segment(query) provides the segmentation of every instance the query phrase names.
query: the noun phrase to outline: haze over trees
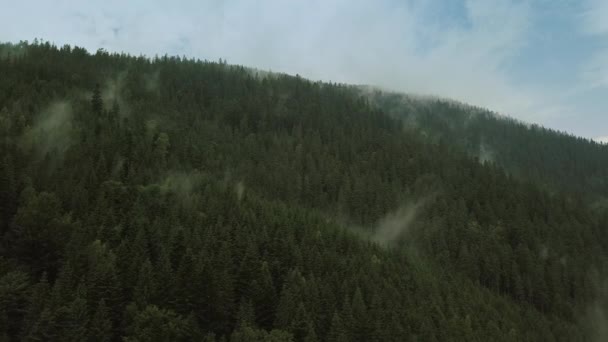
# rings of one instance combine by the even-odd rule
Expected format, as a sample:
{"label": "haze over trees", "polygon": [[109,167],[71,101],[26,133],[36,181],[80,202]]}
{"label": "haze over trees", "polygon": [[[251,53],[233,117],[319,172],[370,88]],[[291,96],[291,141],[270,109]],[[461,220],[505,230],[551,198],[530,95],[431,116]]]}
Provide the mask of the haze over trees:
{"label": "haze over trees", "polygon": [[488,115],[480,110],[439,101],[407,103],[389,94],[364,95],[358,87],[309,81],[288,75],[264,74],[240,66],[169,56],[146,58],[37,42],[0,45],[0,328],[0,341],[399,341],[578,341],[600,339],[605,322],[608,212],[605,207],[608,148],[595,143]]}
{"label": "haze over trees", "polygon": [[531,180],[551,191],[565,190],[600,202],[608,197],[608,147],[588,139],[577,137],[543,128],[537,125],[520,122],[483,109],[444,99],[420,98],[400,94],[383,92],[367,88],[362,88],[363,93],[375,104],[391,115],[404,120],[406,129],[419,131],[428,141],[436,143],[440,140],[485,162],[495,163],[517,178]]}

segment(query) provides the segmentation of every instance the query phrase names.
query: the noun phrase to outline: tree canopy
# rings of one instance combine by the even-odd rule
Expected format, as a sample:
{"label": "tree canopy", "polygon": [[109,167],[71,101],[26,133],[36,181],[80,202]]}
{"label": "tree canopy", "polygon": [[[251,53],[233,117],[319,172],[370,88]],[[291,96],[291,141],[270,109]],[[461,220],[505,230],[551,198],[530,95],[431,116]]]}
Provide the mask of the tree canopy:
{"label": "tree canopy", "polygon": [[[415,114],[420,126],[408,125],[408,109],[362,94],[359,88],[255,71],[241,66],[169,56],[146,58],[43,43],[0,44],[0,340],[147,341],[515,341],[528,340],[571,341],[596,339],[608,299],[605,295],[608,213],[596,200],[606,194],[606,147],[536,128],[440,102],[429,104],[424,115]],[[484,162],[470,155],[481,138],[493,149],[495,162]],[[460,130],[440,127],[464,122],[465,115],[481,115],[462,131],[467,138],[452,139]],[[528,159],[522,148],[534,150]]]}

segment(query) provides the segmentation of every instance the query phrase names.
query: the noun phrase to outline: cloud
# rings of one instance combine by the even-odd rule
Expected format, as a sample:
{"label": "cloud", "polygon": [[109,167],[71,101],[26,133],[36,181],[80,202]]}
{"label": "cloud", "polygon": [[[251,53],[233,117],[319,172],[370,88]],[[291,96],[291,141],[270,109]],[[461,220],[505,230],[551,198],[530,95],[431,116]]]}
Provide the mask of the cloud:
{"label": "cloud", "polygon": [[417,203],[410,203],[399,208],[397,211],[389,213],[379,221],[371,237],[371,240],[384,246],[388,246],[398,241],[399,239],[407,237],[407,235],[411,230],[417,214],[424,201],[421,201]]}
{"label": "cloud", "polygon": [[26,151],[34,150],[40,157],[44,157],[47,153],[51,153],[56,157],[61,158],[65,152],[72,143],[72,135],[73,131],[72,122],[72,109],[71,104],[67,101],[54,101],[35,118],[32,126],[27,127],[21,139],[21,147]]}
{"label": "cloud", "polygon": [[590,89],[597,88],[608,87],[608,21],[605,19],[608,18],[608,2],[604,0],[587,0],[585,3],[585,9],[582,14],[582,23],[581,28],[584,34],[597,37],[601,40],[600,46],[587,60],[583,65],[581,69],[581,78],[587,85]]}
{"label": "cloud", "polygon": [[[175,3],[152,1],[123,2],[114,0],[76,3],[67,0],[6,2],[0,17],[0,40],[14,40],[42,37],[56,42],[82,45],[93,51],[100,47],[113,51],[123,51],[151,56],[165,53],[191,56],[214,60],[223,58],[231,62],[269,70],[300,74],[309,78],[361,84],[369,84],[406,92],[443,96],[485,107],[529,121],[544,122],[546,118],[563,115],[573,106],[563,101],[562,90],[556,91],[541,80],[536,83],[521,81],[514,72],[517,60],[531,47],[540,11],[529,2],[518,0],[478,0],[442,1],[438,0],[378,1],[351,0],[253,1],[243,0],[179,1]],[[584,32],[597,34],[608,30],[602,16],[590,11],[580,15],[588,25]],[[601,58],[597,57],[597,66],[590,63],[586,73],[597,83],[607,82],[608,75],[597,78],[597,69],[607,73],[600,64]],[[590,0],[606,8],[602,0]]]}
{"label": "cloud", "polygon": [[595,141],[601,143],[608,144],[608,136],[599,136],[601,137],[597,137],[593,139]]}

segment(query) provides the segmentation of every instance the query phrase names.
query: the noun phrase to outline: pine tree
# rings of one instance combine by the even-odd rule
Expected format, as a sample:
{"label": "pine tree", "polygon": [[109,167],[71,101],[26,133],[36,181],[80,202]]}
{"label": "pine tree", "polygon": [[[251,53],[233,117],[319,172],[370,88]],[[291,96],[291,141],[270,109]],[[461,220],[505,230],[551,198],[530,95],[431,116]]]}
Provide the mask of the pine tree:
{"label": "pine tree", "polygon": [[48,308],[45,308],[33,326],[31,330],[27,331],[24,338],[25,341],[55,341],[58,337],[58,333],[56,327],[56,321],[55,313]]}
{"label": "pine tree", "polygon": [[139,307],[143,308],[152,303],[151,302],[156,296],[156,287],[155,280],[153,274],[152,266],[149,260],[146,260],[141,267],[138,278],[137,284],[134,289],[134,293],[133,297],[135,302]]}
{"label": "pine tree", "polygon": [[101,92],[100,85],[96,82],[91,99],[91,106],[93,113],[98,114],[96,115],[101,115],[103,110],[103,101],[101,96]]}
{"label": "pine tree", "polygon": [[89,319],[85,289],[81,284],[76,292],[75,299],[67,306],[60,307],[56,312],[57,317],[56,322],[58,333],[58,339],[64,341],[84,341],[86,338]]}
{"label": "pine tree", "polygon": [[17,190],[16,186],[14,165],[10,154],[7,154],[0,162],[0,233],[3,234],[8,230],[9,224],[17,206]]}
{"label": "pine tree", "polygon": [[162,132],[164,133],[160,133],[154,143],[154,150],[155,160],[157,164],[161,170],[167,165],[167,159],[170,145],[169,138],[169,134]]}
{"label": "pine tree", "polygon": [[162,307],[168,305],[170,300],[172,291],[175,288],[174,281],[173,271],[170,258],[166,248],[161,248],[160,256],[154,269],[154,273],[153,278],[157,281],[156,292],[157,297],[153,299]]}
{"label": "pine tree", "polygon": [[305,281],[298,270],[292,270],[290,273],[286,282],[285,283],[281,292],[278,304],[275,322],[275,326],[282,329],[288,328],[296,315],[298,309],[298,305],[301,301],[301,284]]}
{"label": "pine tree", "polygon": [[22,331],[22,336],[27,336],[27,333],[32,330],[35,324],[36,324],[45,308],[49,306],[50,302],[50,288],[46,273],[42,274],[40,282],[33,286],[29,300],[29,304],[26,311],[26,315],[24,319]]}
{"label": "pine tree", "polygon": [[137,313],[132,324],[127,330],[127,336],[123,339],[128,342],[135,341],[139,341],[143,342],[148,341],[189,341],[187,322],[179,315],[172,311],[161,309],[153,305],[145,308]]}
{"label": "pine tree", "polygon": [[112,323],[110,317],[110,313],[109,309],[105,303],[105,299],[101,299],[98,304],[91,322],[88,335],[88,342],[108,342],[112,340]]}
{"label": "pine tree", "polygon": [[10,342],[9,331],[9,324],[7,315],[5,311],[6,310],[0,309],[0,342]]}
{"label": "pine tree", "polygon": [[275,305],[273,304],[277,295],[273,282],[269,267],[267,262],[262,262],[262,265],[256,279],[252,284],[253,300],[255,304],[257,320],[260,326],[266,329],[270,329],[274,320],[275,314]]}
{"label": "pine tree", "polygon": [[346,330],[338,313],[336,311],[332,318],[330,330],[327,337],[327,342],[346,342],[349,340],[347,336],[348,336]]}
{"label": "pine tree", "polygon": [[10,243],[14,255],[19,257],[31,267],[39,272],[37,277],[45,271],[53,278],[58,270],[60,256],[65,240],[60,237],[70,234],[70,225],[62,216],[61,202],[54,193],[42,192],[38,194],[34,194],[26,199],[25,203],[21,206],[16,215]]}
{"label": "pine tree", "polygon": [[253,305],[250,300],[242,300],[236,317],[237,327],[256,327],[255,320],[255,313]]}
{"label": "pine tree", "polygon": [[[81,48],[55,48],[51,43],[1,44],[0,71],[0,118],[0,330],[10,341],[99,340],[258,340],[262,341],[331,340],[590,340],[594,337],[577,311],[598,296],[594,285],[607,268],[608,216],[603,198],[608,195],[608,156],[606,146],[505,120],[485,111],[438,100],[417,100],[383,92],[362,92],[357,87],[309,81],[288,75],[254,76],[247,68],[166,56],[153,59],[101,52],[91,55]],[[393,241],[389,249],[368,242],[367,230],[409,201],[417,201],[415,223],[409,226],[407,239]],[[58,153],[46,145],[57,132],[47,129],[48,107],[57,101],[70,101],[76,115],[65,118],[69,133],[61,137],[67,147]],[[122,97],[104,109],[103,88],[97,84],[90,99],[83,101],[77,90],[108,78],[115,80]],[[151,92],[144,84],[150,73],[158,73],[161,80]],[[246,196],[235,195],[235,184],[247,184]],[[493,149],[491,164],[482,152]]]}
{"label": "pine tree", "polygon": [[250,300],[256,288],[252,284],[256,276],[260,273],[259,264],[259,254],[257,250],[257,247],[254,242],[250,242],[247,247],[245,254],[242,259],[239,268],[235,291],[238,299],[241,300]]}
{"label": "pine tree", "polygon": [[316,333],[312,322],[302,302],[301,301],[297,307],[294,317],[293,315],[288,326],[288,331],[292,333],[297,340],[306,341],[316,341]]}
{"label": "pine tree", "polygon": [[0,314],[5,315],[7,319],[4,323],[6,326],[4,332],[11,338],[16,338],[19,332],[20,326],[26,314],[25,309],[27,301],[27,293],[29,285],[29,277],[26,273],[18,271],[12,271],[5,274],[0,277]]}
{"label": "pine tree", "polygon": [[360,288],[357,288],[353,297],[352,304],[352,308],[354,323],[354,332],[356,340],[364,341],[369,339],[369,317],[367,313],[367,309]]}
{"label": "pine tree", "polygon": [[87,295],[89,303],[98,303],[104,298],[105,304],[109,307],[112,322],[118,322],[122,317],[122,297],[120,281],[116,269],[116,257],[112,251],[108,249],[107,245],[103,244],[98,239],[89,246],[88,254],[89,260],[89,272],[87,276]]}

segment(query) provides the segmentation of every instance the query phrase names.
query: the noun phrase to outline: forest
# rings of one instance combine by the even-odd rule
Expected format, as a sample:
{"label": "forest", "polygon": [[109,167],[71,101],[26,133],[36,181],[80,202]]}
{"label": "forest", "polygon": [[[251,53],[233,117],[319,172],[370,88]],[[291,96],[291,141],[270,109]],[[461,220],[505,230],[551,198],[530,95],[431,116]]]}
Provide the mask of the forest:
{"label": "forest", "polygon": [[407,129],[420,131],[427,140],[435,143],[441,140],[452,145],[458,150],[478,159],[482,162],[496,163],[507,172],[519,178],[528,179],[535,182],[549,191],[565,190],[587,198],[592,206],[605,206],[608,193],[608,146],[590,140],[523,122],[480,108],[453,101],[437,98],[418,98],[411,96],[362,88],[361,92],[369,96],[370,100],[390,115],[402,119]]}
{"label": "forest", "polygon": [[36,41],[0,44],[0,341],[589,341],[604,341],[608,324],[608,146],[498,116],[482,109],[441,100],[417,99],[385,92],[367,92],[356,86],[310,81],[302,77],[262,72],[242,66],[178,56],[133,56]]}

